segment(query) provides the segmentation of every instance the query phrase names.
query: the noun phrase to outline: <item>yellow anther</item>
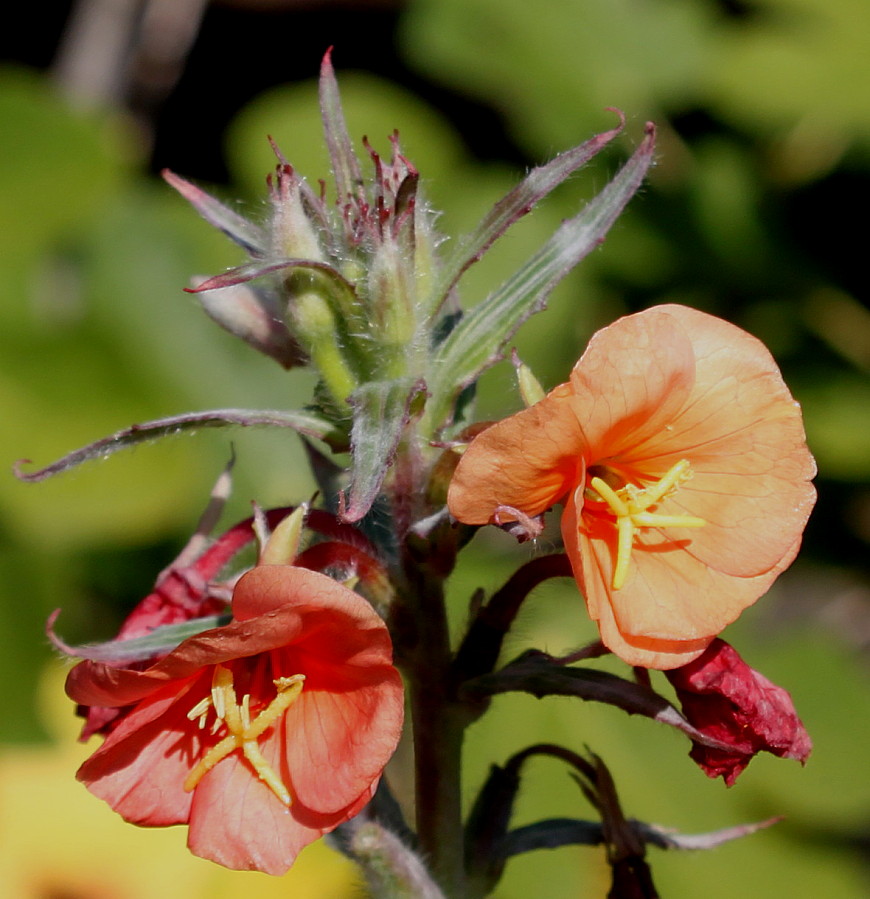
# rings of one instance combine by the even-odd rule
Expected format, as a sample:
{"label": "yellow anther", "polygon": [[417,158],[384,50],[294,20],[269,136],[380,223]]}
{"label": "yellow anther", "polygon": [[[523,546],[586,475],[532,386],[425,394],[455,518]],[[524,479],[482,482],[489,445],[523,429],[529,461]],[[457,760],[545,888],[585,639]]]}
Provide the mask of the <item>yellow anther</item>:
{"label": "yellow anther", "polygon": [[612,587],[615,591],[624,585],[627,576],[635,535],[640,527],[685,527],[694,528],[703,526],[707,523],[701,518],[687,515],[663,515],[649,510],[664,499],[674,494],[680,486],[693,475],[688,460],[679,460],[661,479],[643,488],[630,484],[616,490],[600,477],[592,477],[588,485],[606,504],[616,517],[617,539],[616,563],[612,580]]}
{"label": "yellow anther", "polygon": [[199,719],[202,728],[209,708],[213,705],[217,718],[212,734],[222,722],[229,733],[207,752],[190,772],[183,784],[185,791],[191,792],[206,774],[222,760],[237,750],[241,752],[254,769],[259,779],[263,781],[284,805],[291,805],[290,792],[260,751],[257,740],[292,704],[301,693],[305,676],[301,674],[275,679],[277,694],[270,704],[251,720],[250,705],[250,694],[245,694],[239,705],[234,687],[232,671],[218,664],[213,673],[211,695],[202,700],[187,713],[189,720]]}
{"label": "yellow anther", "polygon": [[198,727],[204,730],[207,714],[212,705],[212,701],[211,696],[205,697],[187,713],[187,718],[192,721],[198,719]]}

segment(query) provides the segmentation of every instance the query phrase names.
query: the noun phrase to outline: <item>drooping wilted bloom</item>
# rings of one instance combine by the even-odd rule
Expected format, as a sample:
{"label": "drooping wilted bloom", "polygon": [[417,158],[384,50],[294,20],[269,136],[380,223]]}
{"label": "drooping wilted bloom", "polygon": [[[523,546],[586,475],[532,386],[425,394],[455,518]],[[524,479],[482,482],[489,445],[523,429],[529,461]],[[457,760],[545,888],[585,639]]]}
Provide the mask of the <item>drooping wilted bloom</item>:
{"label": "drooping wilted bloom", "polygon": [[357,813],[370,798],[399,738],[403,716],[402,684],[391,660],[391,641],[382,620],[365,600],[323,574],[287,565],[263,565],[245,574],[234,590],[232,623],[191,637],[145,671],[85,661],[71,671],[67,684],[68,695],[81,705],[129,707],[98,750],[80,767],[78,778],[130,822],[148,826],[189,824],[188,847],[196,854],[232,868],[284,873],[304,846]]}
{"label": "drooping wilted bloom", "polygon": [[730,787],[757,753],[764,750],[782,758],[792,758],[804,763],[811,752],[812,742],[797,714],[789,694],[746,664],[734,648],[718,638],[695,661],[666,673],[675,689],[685,716],[701,733],[734,747],[733,753],[694,742],[690,755],[711,778],[721,776]]}
{"label": "drooping wilted bloom", "polygon": [[771,355],[758,340],[724,320],[684,307],[669,304],[627,317],[595,334],[569,379],[533,406],[491,426],[473,440],[457,467],[447,498],[451,513],[467,524],[502,523],[539,515],[559,500],[565,504],[561,525],[564,544],[591,617],[598,623],[604,644],[629,664],[668,670],[698,657],[719,632],[762,594],[794,557],[816,494],[810,481],[816,469],[806,445],[800,409],[791,396]]}

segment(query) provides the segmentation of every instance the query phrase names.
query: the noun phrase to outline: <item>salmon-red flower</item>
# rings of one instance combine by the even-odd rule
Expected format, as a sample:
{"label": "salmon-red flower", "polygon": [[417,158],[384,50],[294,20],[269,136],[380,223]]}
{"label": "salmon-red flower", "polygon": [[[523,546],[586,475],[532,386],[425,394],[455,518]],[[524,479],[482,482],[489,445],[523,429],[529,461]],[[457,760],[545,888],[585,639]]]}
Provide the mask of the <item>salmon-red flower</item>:
{"label": "salmon-red flower", "polygon": [[568,380],[535,405],[491,426],[472,441],[459,463],[449,489],[448,505],[455,518],[469,524],[503,523],[541,514],[559,500],[565,503],[561,526],[564,544],[591,617],[597,621],[604,644],[629,664],[664,669],[680,666],[699,656],[712,639],[762,594],[795,557],[816,494],[811,482],[816,467],[806,445],[799,405],[792,398],[770,353],[757,339],[721,319],[681,306],[667,304],[624,318],[595,334]]}
{"label": "salmon-red flower", "polygon": [[245,574],[234,589],[232,622],[189,639],[144,671],[85,661],[69,672],[67,693],[85,706],[128,707],[102,745],[81,767],[77,777],[128,821],[145,826],[189,824],[188,844],[192,852],[231,868],[284,873],[304,846],[353,816],[370,800],[385,765],[395,749],[403,724],[402,680],[392,664],[390,639],[385,624],[364,599],[321,573],[285,565],[262,565]]}

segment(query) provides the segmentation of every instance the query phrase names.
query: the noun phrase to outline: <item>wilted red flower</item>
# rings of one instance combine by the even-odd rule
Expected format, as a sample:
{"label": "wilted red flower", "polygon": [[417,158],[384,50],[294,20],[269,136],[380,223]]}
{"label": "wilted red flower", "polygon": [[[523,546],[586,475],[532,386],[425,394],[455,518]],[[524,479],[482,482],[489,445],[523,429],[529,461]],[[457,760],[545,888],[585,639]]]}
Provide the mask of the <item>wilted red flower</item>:
{"label": "wilted red flower", "polygon": [[676,690],[685,717],[702,733],[734,747],[733,753],[694,743],[690,755],[709,777],[721,776],[730,787],[757,752],[766,751],[783,758],[793,758],[804,764],[812,749],[812,743],[795,710],[789,693],[749,667],[728,643],[717,638],[699,658],[684,666],[667,672],[667,676]]}
{"label": "wilted red flower", "polygon": [[799,407],[791,396],[770,353],[757,339],[723,320],[685,307],[667,304],[624,318],[595,334],[569,379],[536,404],[492,426],[473,440],[460,461],[449,490],[448,505],[455,518],[469,524],[503,523],[539,515],[559,500],[566,504],[561,523],[564,544],[591,617],[598,622],[604,644],[629,664],[662,669],[677,667],[699,656],[719,632],[762,594],[795,556],[814,498],[815,464],[807,448]]}
{"label": "wilted red flower", "polygon": [[304,846],[356,814],[372,796],[381,772],[398,743],[403,717],[402,684],[391,662],[391,644],[385,624],[364,599],[321,573],[285,565],[263,565],[245,574],[234,589],[232,622],[189,639],[144,671],[85,661],[69,672],[66,691],[75,702],[91,706],[130,706],[98,750],[79,769],[78,778],[130,822],[148,826],[188,823],[190,851],[231,868],[284,873]]}

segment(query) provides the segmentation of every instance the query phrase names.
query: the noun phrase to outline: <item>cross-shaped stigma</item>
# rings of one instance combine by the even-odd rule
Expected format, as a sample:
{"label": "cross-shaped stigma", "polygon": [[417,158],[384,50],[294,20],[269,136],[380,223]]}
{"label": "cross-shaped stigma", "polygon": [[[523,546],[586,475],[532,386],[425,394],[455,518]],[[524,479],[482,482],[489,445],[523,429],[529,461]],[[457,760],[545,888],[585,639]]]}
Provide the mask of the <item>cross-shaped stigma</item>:
{"label": "cross-shaped stigma", "polygon": [[192,721],[198,719],[200,728],[204,728],[209,709],[213,707],[216,717],[212,732],[216,732],[222,722],[229,733],[207,752],[190,772],[184,782],[184,790],[190,792],[213,767],[236,750],[240,750],[259,777],[286,807],[291,804],[291,796],[287,788],[262,754],[258,745],[258,739],[293,703],[301,693],[306,675],[299,674],[273,680],[278,694],[252,721],[250,717],[250,694],[245,694],[239,705],[234,687],[232,671],[221,665],[216,665],[213,673],[211,693],[189,711],[186,716]]}
{"label": "cross-shaped stigma", "polygon": [[588,485],[607,505],[616,517],[617,541],[616,563],[612,580],[612,588],[617,591],[625,584],[635,535],[641,527],[682,527],[695,528],[704,526],[706,522],[702,518],[686,515],[663,515],[649,510],[668,496],[673,495],[680,486],[693,475],[688,460],[680,460],[659,480],[644,488],[628,484],[616,490],[600,477],[592,477]]}

